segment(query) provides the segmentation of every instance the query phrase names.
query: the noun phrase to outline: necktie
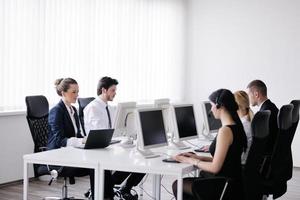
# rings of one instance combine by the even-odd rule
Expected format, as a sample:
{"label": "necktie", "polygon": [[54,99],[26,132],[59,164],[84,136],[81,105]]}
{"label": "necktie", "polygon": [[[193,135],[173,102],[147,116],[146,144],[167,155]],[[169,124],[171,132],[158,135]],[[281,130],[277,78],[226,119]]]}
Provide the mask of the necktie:
{"label": "necktie", "polygon": [[73,117],[74,114],[74,112],[72,108],[73,107],[69,107],[70,111],[70,113]]}
{"label": "necktie", "polygon": [[109,106],[106,106],[106,110],[108,118],[109,124],[109,128],[112,128],[111,120],[110,113],[108,107]]}
{"label": "necktie", "polygon": [[[69,107],[71,117],[71,121],[72,121],[75,132],[75,137],[79,137],[80,133],[79,134],[76,122],[74,115],[74,111],[72,107]],[[76,133],[77,130],[77,135]]]}

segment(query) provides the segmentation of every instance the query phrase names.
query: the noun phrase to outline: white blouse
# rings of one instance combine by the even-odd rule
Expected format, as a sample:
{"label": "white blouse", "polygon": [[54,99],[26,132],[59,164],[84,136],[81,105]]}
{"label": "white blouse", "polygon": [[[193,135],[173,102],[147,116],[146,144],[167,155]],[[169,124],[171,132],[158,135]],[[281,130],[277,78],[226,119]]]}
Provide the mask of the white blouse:
{"label": "white blouse", "polygon": [[243,152],[241,159],[242,164],[245,164],[246,162],[246,161],[250,147],[252,143],[252,136],[251,123],[247,118],[247,116],[243,116],[245,117],[240,118],[244,128],[245,134],[246,132],[247,142],[247,148],[246,152]]}

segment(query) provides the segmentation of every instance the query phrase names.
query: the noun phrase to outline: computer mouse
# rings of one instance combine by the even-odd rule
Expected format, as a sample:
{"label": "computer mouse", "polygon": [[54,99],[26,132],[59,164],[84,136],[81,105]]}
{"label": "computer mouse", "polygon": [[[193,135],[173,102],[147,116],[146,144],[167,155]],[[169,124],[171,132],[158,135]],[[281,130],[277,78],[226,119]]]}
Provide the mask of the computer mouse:
{"label": "computer mouse", "polygon": [[170,158],[166,158],[161,161],[165,162],[174,163],[179,163],[179,161],[174,160],[176,159]]}

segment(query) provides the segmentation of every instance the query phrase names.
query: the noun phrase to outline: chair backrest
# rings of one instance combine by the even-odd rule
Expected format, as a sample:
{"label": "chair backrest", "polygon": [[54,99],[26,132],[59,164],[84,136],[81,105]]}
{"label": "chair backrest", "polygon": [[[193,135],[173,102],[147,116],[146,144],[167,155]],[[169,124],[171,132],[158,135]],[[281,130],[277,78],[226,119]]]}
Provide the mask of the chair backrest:
{"label": "chair backrest", "polygon": [[86,135],[85,129],[84,126],[84,113],[83,111],[86,106],[92,101],[96,98],[92,97],[88,97],[86,98],[78,98],[79,110],[79,117],[82,128],[85,135]]}
{"label": "chair backrest", "polygon": [[252,135],[252,143],[250,147],[247,159],[244,167],[243,174],[243,178],[245,191],[245,195],[246,199],[258,199],[262,196],[262,192],[260,183],[264,179],[266,159],[266,145],[268,140],[269,130],[269,121],[271,113],[268,109],[265,111],[260,111],[255,114],[253,118],[251,123]]}
{"label": "chair backrest", "polygon": [[[34,144],[34,153],[42,151],[42,148],[44,148],[47,146],[48,134],[48,121],[49,105],[47,100],[45,96],[39,95],[37,96],[26,96],[25,99],[26,104],[27,108],[27,117],[26,115],[27,120],[30,130]],[[37,170],[38,166],[39,165],[34,165],[34,172],[36,177],[38,174]]]}
{"label": "chair backrest", "polygon": [[292,113],[292,129],[291,127],[292,134],[292,138],[289,139],[291,139],[290,143],[291,141],[291,144],[294,137],[298,124],[299,120],[299,114],[300,104],[300,100],[293,100],[292,102],[291,100],[291,105],[292,103],[294,107]]}
{"label": "chair backrest", "polygon": [[289,166],[288,165],[289,171],[288,169],[289,173],[287,176],[288,180],[292,178],[293,170],[293,161],[291,145],[296,131],[297,129],[298,124],[299,120],[299,116],[300,100],[292,100],[291,103],[294,107],[292,113],[292,125],[290,129],[289,139],[288,144],[288,146],[290,146],[288,154],[286,158]]}
{"label": "chair backrest", "polygon": [[254,169],[256,173],[260,174],[262,169],[261,169],[265,156],[265,149],[267,141],[267,137],[269,134],[269,120],[271,112],[268,110],[264,111],[260,111],[255,114],[251,123],[252,135],[252,143],[250,148],[245,166],[245,170],[250,170],[252,173]]}
{"label": "chair backrest", "polygon": [[291,160],[290,162],[291,154],[291,144],[290,139],[292,134],[291,130],[292,126],[292,115],[294,106],[291,104],[287,104],[289,105],[284,105],[280,108],[277,119],[278,127],[278,134],[274,149],[272,156],[271,169],[271,178],[274,179],[274,182],[280,182],[284,180],[289,180],[290,176],[291,176],[290,171],[292,171]]}

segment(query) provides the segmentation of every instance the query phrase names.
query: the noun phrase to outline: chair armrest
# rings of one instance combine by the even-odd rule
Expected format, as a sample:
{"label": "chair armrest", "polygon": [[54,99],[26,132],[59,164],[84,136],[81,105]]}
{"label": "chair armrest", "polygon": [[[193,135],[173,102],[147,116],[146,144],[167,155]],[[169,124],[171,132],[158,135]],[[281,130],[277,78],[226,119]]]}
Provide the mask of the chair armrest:
{"label": "chair armrest", "polygon": [[263,160],[259,169],[259,172],[262,176],[263,177],[266,179],[269,179],[271,174],[271,155],[267,155],[265,156],[264,156]]}

